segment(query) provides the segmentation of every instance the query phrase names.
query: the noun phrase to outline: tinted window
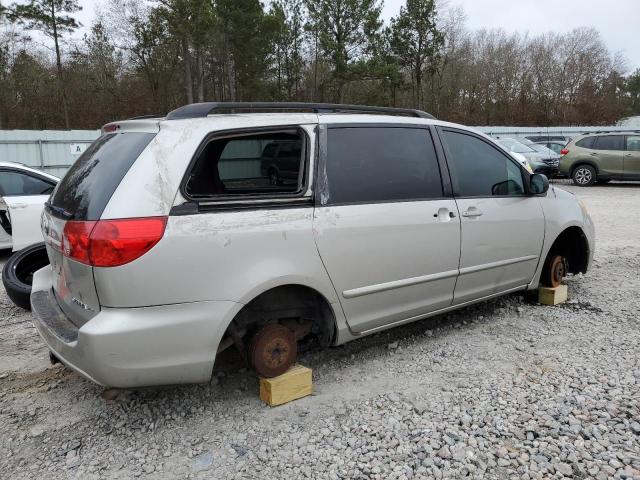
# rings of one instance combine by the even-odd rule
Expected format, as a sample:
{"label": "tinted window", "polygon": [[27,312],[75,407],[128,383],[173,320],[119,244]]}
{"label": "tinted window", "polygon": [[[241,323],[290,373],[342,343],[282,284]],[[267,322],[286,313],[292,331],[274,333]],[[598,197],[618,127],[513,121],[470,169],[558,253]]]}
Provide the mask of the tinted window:
{"label": "tinted window", "polygon": [[626,139],[626,149],[630,151],[640,151],[640,136],[627,136]]}
{"label": "tinted window", "polygon": [[305,140],[302,132],[294,130],[276,132],[220,138],[209,141],[198,157],[185,188],[188,195],[194,197],[206,197],[222,195],[246,195],[299,192],[302,183],[304,166],[304,148]]}
{"label": "tinted window", "polygon": [[593,144],[594,144],[596,137],[586,137],[576,142],[576,145],[580,147],[589,149],[593,148]]}
{"label": "tinted window", "polygon": [[35,195],[41,195],[50,194],[55,186],[55,183],[30,175],[6,170],[0,171],[0,194],[8,196]]}
{"label": "tinted window", "polygon": [[110,198],[134,162],[149,143],[155,137],[154,133],[116,133],[102,135],[79,157],[58,185],[52,196],[51,205],[62,209],[74,219],[87,220],[95,220],[99,219]]}
{"label": "tinted window", "polygon": [[486,196],[525,195],[521,169],[509,158],[496,148],[481,139],[466,134],[444,130],[442,137],[452,178],[455,195],[463,197]]}
{"label": "tinted window", "polygon": [[597,137],[594,148],[598,150],[624,150],[623,142],[624,138],[622,135],[609,135],[607,136],[601,136]]}
{"label": "tinted window", "polygon": [[434,198],[443,195],[438,163],[430,134],[426,129],[406,128],[363,127],[361,128],[332,128],[328,130],[327,142],[327,159],[328,203],[371,202]]}

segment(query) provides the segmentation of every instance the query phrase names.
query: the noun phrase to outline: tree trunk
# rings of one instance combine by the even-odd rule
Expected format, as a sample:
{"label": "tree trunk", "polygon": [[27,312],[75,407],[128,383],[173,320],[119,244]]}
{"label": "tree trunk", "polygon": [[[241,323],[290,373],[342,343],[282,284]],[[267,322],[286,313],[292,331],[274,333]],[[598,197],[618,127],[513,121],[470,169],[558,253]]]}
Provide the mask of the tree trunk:
{"label": "tree trunk", "polygon": [[65,126],[65,129],[70,130],[70,124],[68,110],[68,105],[65,86],[64,83],[63,74],[59,44],[59,38],[57,28],[56,15],[54,3],[52,1],[51,7],[53,34],[55,49],[58,85],[62,99],[62,103]]}
{"label": "tree trunk", "polygon": [[312,101],[317,101],[317,92],[318,70],[318,62],[319,58],[318,45],[318,31],[316,27],[314,30],[314,71],[313,92],[313,96]]}
{"label": "tree trunk", "polygon": [[187,39],[183,38],[181,42],[183,56],[184,70],[184,79],[186,95],[187,103],[189,104],[194,103],[193,88],[193,84],[191,66],[191,56]]}
{"label": "tree trunk", "polygon": [[419,110],[422,110],[422,73],[419,67],[416,70],[416,100],[417,106],[415,107]]}
{"label": "tree trunk", "polygon": [[197,53],[196,66],[198,79],[197,80],[197,98],[198,102],[204,102],[204,82],[205,84],[204,78],[203,57],[201,49],[198,49]]}
{"label": "tree trunk", "polygon": [[229,97],[229,101],[233,102],[236,101],[236,92],[234,82],[234,73],[233,64],[230,53],[229,48],[229,41],[228,26],[225,22],[224,29],[224,43],[225,61],[225,65],[227,72],[227,77]]}

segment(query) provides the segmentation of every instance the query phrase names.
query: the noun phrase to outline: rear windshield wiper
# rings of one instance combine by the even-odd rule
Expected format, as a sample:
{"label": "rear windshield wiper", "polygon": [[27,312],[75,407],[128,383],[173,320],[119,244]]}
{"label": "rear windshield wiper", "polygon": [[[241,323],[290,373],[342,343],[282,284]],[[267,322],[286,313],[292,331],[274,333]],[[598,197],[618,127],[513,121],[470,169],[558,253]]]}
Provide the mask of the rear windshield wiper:
{"label": "rear windshield wiper", "polygon": [[64,209],[64,208],[52,205],[49,200],[45,202],[45,207],[52,211],[55,214],[61,217],[66,220],[71,219],[73,215],[69,212]]}

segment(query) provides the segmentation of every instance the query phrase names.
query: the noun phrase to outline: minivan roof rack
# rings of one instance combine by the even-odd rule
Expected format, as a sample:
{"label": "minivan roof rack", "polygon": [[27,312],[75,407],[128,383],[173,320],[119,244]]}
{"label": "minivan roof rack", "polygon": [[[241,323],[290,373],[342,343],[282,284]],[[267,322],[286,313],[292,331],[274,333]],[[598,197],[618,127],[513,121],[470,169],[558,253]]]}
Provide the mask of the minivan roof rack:
{"label": "minivan roof rack", "polygon": [[165,119],[169,120],[206,117],[211,114],[247,112],[271,112],[304,111],[316,113],[333,113],[380,114],[435,119],[433,115],[420,110],[399,108],[372,106],[341,104],[319,103],[285,102],[205,102],[191,104],[180,107],[168,113]]}

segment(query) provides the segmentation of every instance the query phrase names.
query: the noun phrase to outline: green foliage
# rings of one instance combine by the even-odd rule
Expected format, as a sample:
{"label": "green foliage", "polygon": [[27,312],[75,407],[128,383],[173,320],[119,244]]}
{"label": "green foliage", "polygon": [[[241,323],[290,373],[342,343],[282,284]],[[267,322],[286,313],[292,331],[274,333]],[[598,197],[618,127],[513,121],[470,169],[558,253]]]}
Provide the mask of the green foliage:
{"label": "green foliage", "polygon": [[305,38],[304,19],[305,9],[303,0],[274,0],[271,5],[271,9],[269,13],[269,20],[272,24],[273,34],[273,50],[271,54],[273,61],[272,71],[275,81],[273,97],[280,100],[293,100],[298,98],[305,65],[303,48]]}
{"label": "green foliage", "polygon": [[[14,36],[0,29],[0,128],[95,128],[112,120],[147,114],[161,115],[190,101],[329,101],[420,108],[433,113],[439,118],[474,125],[507,124],[515,125],[610,124],[625,115],[640,114],[640,70],[625,78],[618,58],[609,52],[596,30],[586,28],[555,34],[531,36],[497,30],[468,31],[460,9],[437,10],[438,0],[409,0],[384,29],[380,17],[382,0],[153,0],[112,0],[104,5],[103,14],[82,39],[65,42],[77,25],[74,14],[79,8],[75,0],[19,0],[4,12],[4,17],[24,27]],[[51,38],[56,51],[55,61],[25,34],[36,29]]]}
{"label": "green foliage", "polygon": [[272,18],[266,15],[261,4],[258,0],[218,0],[216,11],[221,21],[223,38],[228,58],[228,74],[233,77],[230,88],[235,91],[233,97],[237,100],[256,100],[266,95],[265,74],[268,69],[268,62],[274,39],[276,26]]}
{"label": "green foliage", "polygon": [[9,20],[17,22],[23,25],[26,29],[39,31],[51,38],[57,39],[60,35],[74,31],[79,25],[71,14],[81,10],[77,0],[31,0],[26,4],[14,4],[9,11],[8,16]]}
{"label": "green foliage", "polygon": [[624,86],[624,90],[629,100],[629,105],[628,109],[629,115],[640,115],[640,67],[632,74],[626,79]]}
{"label": "green foliage", "polygon": [[434,0],[407,0],[406,6],[401,7],[399,15],[391,20],[391,26],[388,31],[390,39],[390,46],[394,57],[402,67],[409,69],[415,83],[416,101],[418,108],[422,108],[422,81],[425,75],[431,75],[435,73],[441,57],[441,52],[444,45],[444,34],[437,28],[436,17],[436,9]]}
{"label": "green foliage", "polygon": [[333,77],[335,84],[335,100],[339,102],[343,100],[344,87],[347,81],[354,80],[354,63],[365,58],[373,52],[380,37],[380,30],[382,26],[380,16],[382,5],[376,0],[307,0],[307,6],[310,16],[311,28],[317,32],[321,48],[333,69]]}

